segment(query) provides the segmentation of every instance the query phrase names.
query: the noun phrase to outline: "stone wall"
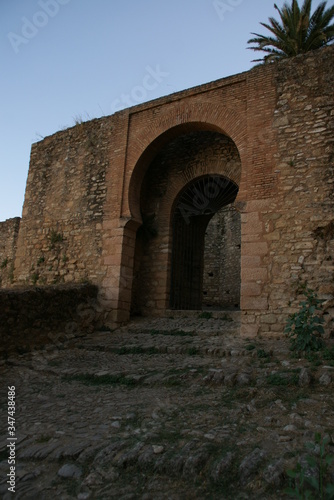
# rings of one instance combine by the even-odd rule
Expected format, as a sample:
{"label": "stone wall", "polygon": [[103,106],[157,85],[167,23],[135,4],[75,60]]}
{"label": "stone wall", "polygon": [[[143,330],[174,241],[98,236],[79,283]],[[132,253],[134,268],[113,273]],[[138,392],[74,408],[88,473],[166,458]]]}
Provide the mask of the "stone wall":
{"label": "stone wall", "polygon": [[[245,312],[244,322],[251,321],[243,331],[249,333],[281,333],[288,313],[295,312],[302,297],[299,292],[301,283],[319,291],[320,298],[324,299],[328,332],[333,331],[334,267],[333,263],[334,255],[333,227],[334,211],[334,104],[333,83],[334,73],[333,46],[322,50],[282,62],[276,67],[275,82],[277,94],[273,125],[277,135],[276,171],[278,175],[277,195],[269,199],[249,201],[242,219],[252,255],[247,255],[254,263],[253,281],[253,287],[243,301],[243,309],[254,309],[254,301],[261,305],[255,314]],[[242,277],[247,273],[252,273],[248,268]]]}
{"label": "stone wall", "polygon": [[100,283],[105,273],[101,260],[103,236],[103,209],[106,193],[105,175],[109,162],[109,135],[112,128],[107,118],[81,124],[47,138],[32,146],[30,165],[15,265],[15,284],[35,284],[40,285],[62,283],[81,282],[88,279],[94,283]]}
{"label": "stone wall", "polygon": [[10,219],[0,223],[0,288],[3,287],[10,286],[14,280],[14,265],[18,235],[20,226],[20,219],[19,217]]}
{"label": "stone wall", "polygon": [[98,289],[95,285],[71,285],[36,287],[20,289],[0,289],[0,310],[1,314],[0,329],[0,352],[2,356],[12,352],[26,352],[43,345],[55,342],[59,345],[65,340],[77,335],[90,333],[97,325],[103,324],[103,313],[98,305],[97,299]]}
{"label": "stone wall", "polygon": [[269,308],[275,303],[282,311],[288,299],[294,307],[299,300],[295,286],[301,282],[317,290],[320,297],[326,301],[324,306],[328,313],[327,320],[333,322],[334,276],[334,243],[332,227],[334,219],[334,98],[333,88],[334,68],[333,49],[318,52],[318,58],[310,54],[304,58],[299,57],[280,66],[277,73],[278,102],[275,112],[279,146],[278,150],[277,167],[280,171],[280,195],[276,203],[276,215],[270,219],[265,216],[264,223],[269,229],[270,253],[274,255],[269,276]]}
{"label": "stone wall", "polygon": [[203,305],[205,308],[236,309],[240,308],[241,266],[240,262],[241,232],[240,215],[232,206],[222,208],[211,220],[206,231],[204,257],[203,290]]}

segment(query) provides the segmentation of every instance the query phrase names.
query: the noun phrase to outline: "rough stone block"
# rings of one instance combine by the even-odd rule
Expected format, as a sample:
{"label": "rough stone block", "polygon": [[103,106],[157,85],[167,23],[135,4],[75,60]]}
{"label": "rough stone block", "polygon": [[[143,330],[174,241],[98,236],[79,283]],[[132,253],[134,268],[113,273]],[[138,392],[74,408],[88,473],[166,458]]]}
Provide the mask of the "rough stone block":
{"label": "rough stone block", "polygon": [[260,310],[258,311],[268,310],[268,299],[264,297],[259,297],[241,296],[241,309],[244,310]]}
{"label": "rough stone block", "polygon": [[268,246],[267,242],[257,242],[253,243],[247,243],[243,244],[241,248],[242,256],[263,256],[267,254],[268,250]]}
{"label": "rough stone block", "polygon": [[250,267],[249,268],[245,267],[243,267],[241,271],[241,278],[243,282],[253,281],[257,281],[258,280],[263,282],[267,281],[268,277],[268,272],[267,268],[263,267],[258,267],[254,268]]}
{"label": "rough stone block", "polygon": [[240,335],[243,337],[248,338],[252,338],[257,336],[259,330],[259,326],[256,324],[248,324],[242,323],[240,331]]}
{"label": "rough stone block", "polygon": [[274,314],[265,314],[261,316],[260,320],[262,324],[268,324],[272,325],[276,323],[277,323],[277,316]]}
{"label": "rough stone block", "polygon": [[251,283],[247,282],[243,282],[241,285],[241,293],[244,300],[246,296],[247,297],[260,296],[262,292],[262,287],[261,285],[254,282]]}

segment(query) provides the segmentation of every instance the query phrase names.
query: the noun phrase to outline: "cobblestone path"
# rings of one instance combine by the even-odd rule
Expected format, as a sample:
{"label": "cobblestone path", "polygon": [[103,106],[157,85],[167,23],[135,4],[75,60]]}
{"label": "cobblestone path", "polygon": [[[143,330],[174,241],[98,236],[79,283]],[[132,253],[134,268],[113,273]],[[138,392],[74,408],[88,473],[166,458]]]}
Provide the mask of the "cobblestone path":
{"label": "cobblestone path", "polygon": [[313,440],[315,432],[333,434],[334,422],[333,382],[334,370],[332,361],[306,361],[292,358],[286,340],[239,339],[237,318],[201,318],[197,317],[137,320],[113,332],[95,332],[86,336],[68,338],[61,344],[45,346],[43,350],[11,357],[1,363],[0,428],[2,438],[0,452],[0,497],[5,499],[15,497],[8,490],[8,439],[7,408],[8,386],[15,386],[15,490],[17,499],[168,499],[263,499],[287,498],[283,491],[287,485],[286,470],[294,467],[298,459],[305,455],[305,443]]}

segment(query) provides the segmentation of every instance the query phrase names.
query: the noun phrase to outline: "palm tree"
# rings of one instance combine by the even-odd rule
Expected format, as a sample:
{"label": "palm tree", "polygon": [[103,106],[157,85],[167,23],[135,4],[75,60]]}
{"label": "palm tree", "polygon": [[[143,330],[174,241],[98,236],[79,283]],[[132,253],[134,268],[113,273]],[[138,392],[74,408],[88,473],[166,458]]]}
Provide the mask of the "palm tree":
{"label": "palm tree", "polygon": [[257,36],[247,41],[255,46],[247,48],[256,51],[262,51],[267,54],[261,59],[256,59],[254,62],[260,61],[266,63],[298,55],[309,51],[314,50],[329,44],[334,40],[334,23],[330,24],[334,16],[334,6],[326,10],[326,1],[322,1],[311,16],[312,0],[305,0],[301,8],[298,6],[298,0],[292,0],[291,7],[286,1],[281,9],[274,5],[280,16],[281,22],[271,17],[269,19],[270,25],[265,23],[259,23],[271,32],[272,36],[266,36],[255,33],[250,34]]}

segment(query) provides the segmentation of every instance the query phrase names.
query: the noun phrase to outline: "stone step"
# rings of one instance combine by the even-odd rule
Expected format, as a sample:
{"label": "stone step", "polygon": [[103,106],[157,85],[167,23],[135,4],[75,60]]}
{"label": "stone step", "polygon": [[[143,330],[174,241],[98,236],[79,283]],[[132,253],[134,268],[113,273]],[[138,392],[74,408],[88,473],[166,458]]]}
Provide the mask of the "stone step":
{"label": "stone step", "polygon": [[181,318],[198,319],[205,318],[206,315],[211,315],[212,318],[217,319],[222,319],[229,318],[236,322],[241,322],[241,310],[230,309],[220,310],[206,309],[208,310],[166,310],[166,318]]}
{"label": "stone step", "polygon": [[240,337],[240,311],[214,311],[210,312],[190,311],[169,311],[165,317],[149,318],[133,318],[128,325],[120,328],[114,333],[131,335],[139,333],[161,332],[166,335],[170,331],[172,336],[178,331],[191,332],[196,336],[202,337],[223,336],[221,337],[231,336],[235,339]]}

